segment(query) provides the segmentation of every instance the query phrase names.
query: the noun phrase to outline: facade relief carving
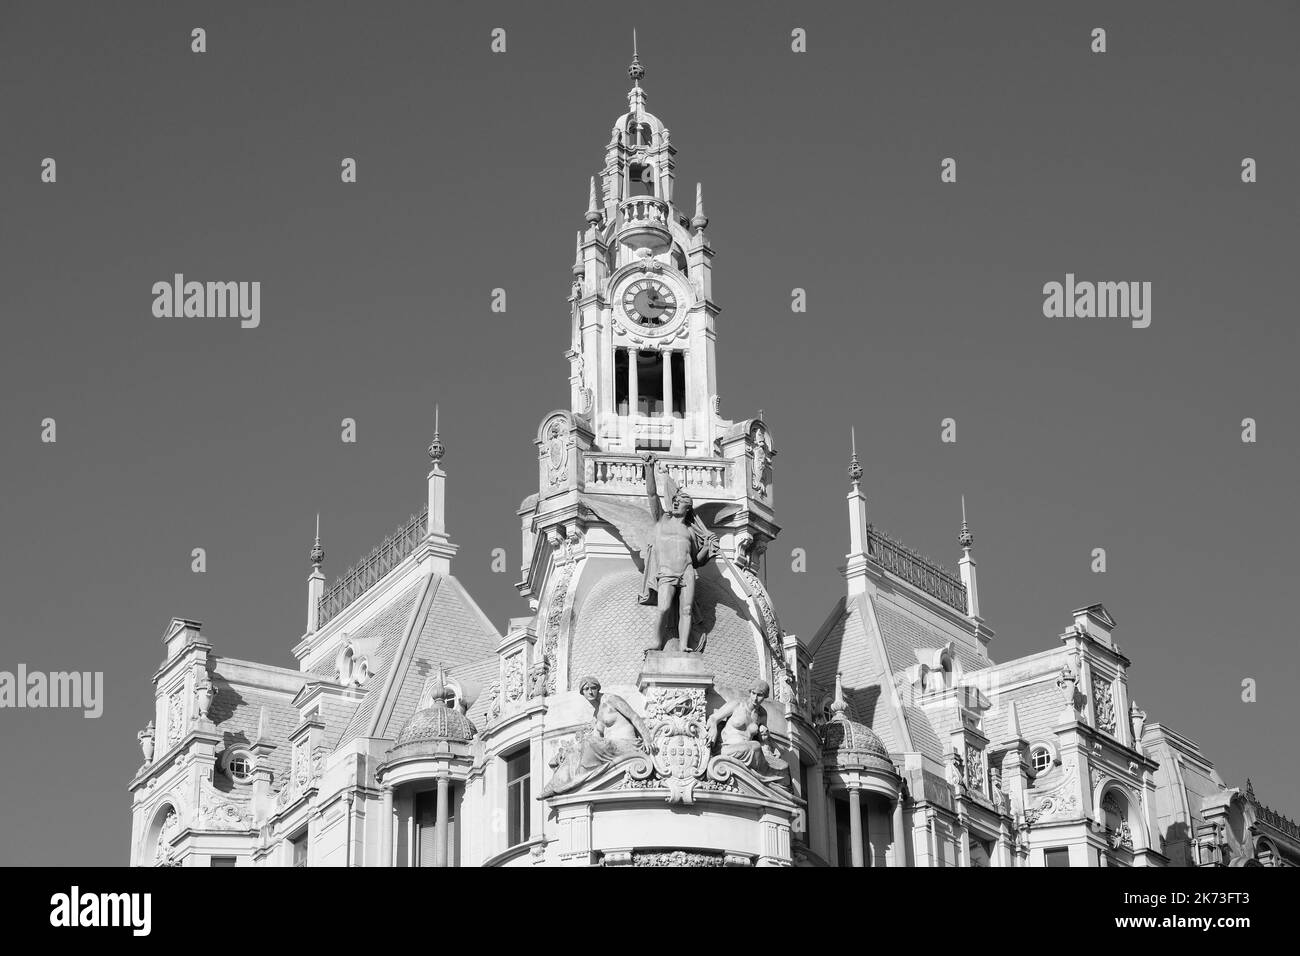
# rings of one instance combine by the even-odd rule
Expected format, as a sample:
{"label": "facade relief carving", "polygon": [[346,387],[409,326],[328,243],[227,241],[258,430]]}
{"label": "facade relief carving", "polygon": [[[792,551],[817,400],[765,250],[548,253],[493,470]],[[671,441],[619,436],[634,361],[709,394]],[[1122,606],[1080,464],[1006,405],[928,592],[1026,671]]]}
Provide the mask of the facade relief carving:
{"label": "facade relief carving", "polygon": [[653,748],[653,736],[643,720],[623,698],[612,694],[603,694],[599,680],[588,676],[580,684],[580,692],[594,710],[594,717],[585,736],[581,736],[571,747],[561,749],[554,760],[555,772],[546,786],[538,795],[538,800],[575,790],[619,759]]}
{"label": "facade relief carving", "polygon": [[763,703],[770,694],[770,688],[766,681],[759,680],[754,683],[745,699],[726,703],[708,718],[708,740],[711,745],[718,740],[721,724],[721,739],[720,754],[752,770],[757,774],[786,789],[791,790],[790,768],[770,741],[766,710]]}
{"label": "facade relief carving", "polygon": [[1113,736],[1116,734],[1116,720],[1113,687],[1102,678],[1094,678],[1093,682],[1094,714],[1097,728]]}
{"label": "facade relief carving", "polygon": [[169,698],[167,714],[166,747],[169,749],[179,743],[184,735],[184,715],[185,709],[183,688],[173,692]]}

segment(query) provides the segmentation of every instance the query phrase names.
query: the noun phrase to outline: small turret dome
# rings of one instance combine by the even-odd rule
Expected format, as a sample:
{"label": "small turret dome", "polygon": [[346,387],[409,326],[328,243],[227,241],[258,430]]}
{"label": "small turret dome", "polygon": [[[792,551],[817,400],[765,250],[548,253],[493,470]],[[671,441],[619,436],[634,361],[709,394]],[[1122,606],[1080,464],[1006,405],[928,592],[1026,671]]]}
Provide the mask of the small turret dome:
{"label": "small turret dome", "polygon": [[477,733],[475,726],[460,709],[448,706],[441,698],[435,698],[431,704],[415,713],[400,730],[390,752],[396,751],[404,746],[435,741],[446,741],[467,744]]}

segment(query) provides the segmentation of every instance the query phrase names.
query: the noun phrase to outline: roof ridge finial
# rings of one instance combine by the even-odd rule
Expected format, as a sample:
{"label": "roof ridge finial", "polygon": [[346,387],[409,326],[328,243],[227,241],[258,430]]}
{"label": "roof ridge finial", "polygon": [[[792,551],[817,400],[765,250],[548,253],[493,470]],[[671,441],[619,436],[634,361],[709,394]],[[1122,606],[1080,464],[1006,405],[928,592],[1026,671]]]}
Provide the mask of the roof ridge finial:
{"label": "roof ridge finial", "polygon": [[440,411],[439,406],[436,402],[435,407],[435,432],[432,440],[428,447],[428,454],[431,460],[435,465],[440,462],[445,452],[445,444],[441,441],[440,434]]}
{"label": "roof ridge finial", "polygon": [[962,522],[959,537],[959,543],[964,551],[969,551],[973,544],[973,535],[970,530],[967,521],[964,494],[961,496],[962,518]]}
{"label": "roof ridge finial", "polygon": [[848,705],[844,697],[842,681],[842,673],[837,671],[836,676],[835,693],[835,697],[830,707],[833,719],[842,719],[847,717]]}
{"label": "roof ridge finial", "polygon": [[633,40],[634,52],[632,62],[628,69],[629,77],[633,80],[634,88],[639,88],[639,81],[645,76],[645,70],[640,64],[637,49],[636,31],[633,27]]}
{"label": "roof ridge finial", "polygon": [[851,480],[855,486],[859,483],[863,475],[863,471],[858,458],[856,450],[856,439],[854,426],[851,426],[851,462],[848,470]]}
{"label": "roof ridge finial", "polygon": [[320,516],[318,511],[316,517],[316,527],[315,542],[310,552],[310,560],[314,571],[319,571],[324,559],[325,554],[320,542]]}

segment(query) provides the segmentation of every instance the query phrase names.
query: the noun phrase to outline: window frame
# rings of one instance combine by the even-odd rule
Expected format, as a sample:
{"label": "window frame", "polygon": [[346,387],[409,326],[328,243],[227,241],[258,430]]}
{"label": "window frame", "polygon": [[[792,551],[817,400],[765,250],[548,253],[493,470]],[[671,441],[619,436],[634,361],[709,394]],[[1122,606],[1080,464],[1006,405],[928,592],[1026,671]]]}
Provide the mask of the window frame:
{"label": "window frame", "polygon": [[[505,784],[506,835],[507,847],[518,846],[527,842],[531,837],[531,821],[532,773],[530,748],[526,746],[502,755]],[[511,775],[522,767],[522,772]]]}

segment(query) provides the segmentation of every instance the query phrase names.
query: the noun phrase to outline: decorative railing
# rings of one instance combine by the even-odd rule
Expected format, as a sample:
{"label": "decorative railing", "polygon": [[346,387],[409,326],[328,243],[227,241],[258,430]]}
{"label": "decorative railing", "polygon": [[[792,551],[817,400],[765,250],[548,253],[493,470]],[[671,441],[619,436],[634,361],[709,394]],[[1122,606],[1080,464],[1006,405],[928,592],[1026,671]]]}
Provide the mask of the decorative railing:
{"label": "decorative railing", "polygon": [[[645,463],[639,457],[628,455],[587,455],[584,460],[584,486],[588,491],[645,494]],[[721,496],[730,493],[729,462],[691,459],[666,460],[659,459],[663,469],[681,489],[703,495]],[[662,495],[666,490],[666,483],[660,480],[658,490]]]}
{"label": "decorative railing", "polygon": [[637,196],[624,201],[620,207],[625,225],[652,225],[665,226],[668,221],[668,207],[666,202],[657,198],[649,196]]}
{"label": "decorative railing", "polygon": [[963,614],[967,613],[967,590],[960,580],[937,563],[916,553],[874,526],[868,525],[868,554],[887,571],[902,580],[915,586]]}
{"label": "decorative railing", "polygon": [[1256,819],[1286,834],[1294,839],[1300,839],[1300,827],[1293,820],[1254,799],[1253,788],[1247,794],[1256,812]]}
{"label": "decorative railing", "polygon": [[428,516],[427,507],[418,514],[410,516],[406,524],[382,542],[327,589],[318,602],[318,628],[343,611],[414,551],[427,534]]}

